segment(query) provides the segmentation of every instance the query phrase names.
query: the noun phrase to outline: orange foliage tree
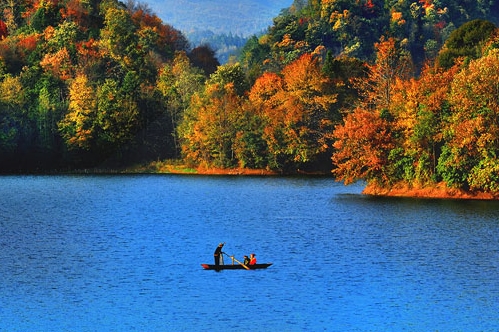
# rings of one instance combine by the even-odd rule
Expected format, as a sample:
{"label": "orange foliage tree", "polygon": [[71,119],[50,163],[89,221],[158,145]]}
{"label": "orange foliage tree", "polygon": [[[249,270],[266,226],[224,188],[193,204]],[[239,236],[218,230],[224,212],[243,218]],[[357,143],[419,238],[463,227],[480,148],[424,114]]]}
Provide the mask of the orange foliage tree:
{"label": "orange foliage tree", "polygon": [[388,162],[389,151],[395,147],[389,128],[389,123],[380,116],[379,112],[366,110],[362,108],[357,108],[354,112],[347,115],[344,120],[344,124],[337,126],[334,132],[335,141],[334,146],[336,150],[332,158],[333,162],[336,166],[333,172],[337,179],[342,180],[346,184],[352,183],[358,180],[377,181],[381,183],[385,183],[390,181],[385,172],[385,168]]}
{"label": "orange foliage tree", "polygon": [[[364,98],[360,106],[344,118],[344,123],[337,126],[333,134],[336,140],[334,144],[335,150],[332,157],[333,163],[336,167],[333,171],[338,180],[342,180],[346,183],[350,183],[360,179],[387,185],[392,179],[389,174],[393,172],[390,162],[390,155],[397,146],[396,137],[394,122],[399,105],[394,100],[396,95],[405,90],[402,80],[409,77],[411,60],[407,53],[397,47],[395,39],[391,38],[387,39],[381,38],[380,42],[375,45],[377,51],[375,64],[368,66],[369,71],[367,79],[358,83],[360,91],[363,92]],[[398,109],[398,113],[406,113]]]}
{"label": "orange foliage tree", "polygon": [[63,80],[66,80],[73,76],[73,67],[69,53],[66,48],[63,48],[54,53],[46,53],[44,57],[40,63],[41,67],[46,71],[51,73],[55,76]]}
{"label": "orange foliage tree", "polygon": [[63,8],[60,9],[61,17],[68,20],[75,22],[81,28],[86,30],[88,23],[88,16],[92,8],[91,7],[90,2],[79,0],[70,0],[66,2]]}
{"label": "orange foliage tree", "polygon": [[[180,31],[167,24],[164,24],[160,18],[156,15],[151,13],[140,7],[132,12],[131,18],[139,28],[139,33],[142,37],[141,43],[142,45],[154,50],[163,57],[173,57],[175,51],[188,49],[188,41],[182,34]],[[147,40],[147,35],[154,36],[148,40]]]}
{"label": "orange foliage tree", "polygon": [[396,79],[406,79],[412,76],[413,69],[410,54],[399,45],[394,38],[389,38],[381,37],[380,42],[375,44],[376,56],[376,61],[373,65],[368,64],[369,76],[367,80],[359,81],[359,88],[364,92],[365,102],[370,107],[389,110],[391,106],[393,90],[396,83]]}
{"label": "orange foliage tree", "polygon": [[264,123],[264,137],[269,149],[270,167],[279,169],[291,165],[296,165],[313,161],[317,156],[328,148],[328,134],[332,129],[334,120],[338,117],[332,107],[336,101],[336,96],[327,77],[322,73],[320,59],[310,54],[305,54],[282,69],[282,76],[270,73],[263,74],[255,83],[250,92],[250,100],[254,106],[258,108]]}

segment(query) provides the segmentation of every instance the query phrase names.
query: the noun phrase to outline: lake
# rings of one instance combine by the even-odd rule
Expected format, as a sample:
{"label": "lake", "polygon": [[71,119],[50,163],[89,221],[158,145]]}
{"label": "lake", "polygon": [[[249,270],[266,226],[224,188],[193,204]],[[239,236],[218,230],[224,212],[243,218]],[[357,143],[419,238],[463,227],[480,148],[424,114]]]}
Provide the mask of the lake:
{"label": "lake", "polygon": [[[0,331],[400,331],[499,331],[499,202],[367,197],[361,194],[362,184],[347,186],[328,178],[237,177],[181,175],[70,175],[64,176],[0,176]],[[241,261],[246,254],[255,253],[259,263],[273,262],[269,269],[250,271],[242,270],[210,271],[201,269],[201,263],[213,263],[213,252],[219,242],[227,242],[223,251]]]}

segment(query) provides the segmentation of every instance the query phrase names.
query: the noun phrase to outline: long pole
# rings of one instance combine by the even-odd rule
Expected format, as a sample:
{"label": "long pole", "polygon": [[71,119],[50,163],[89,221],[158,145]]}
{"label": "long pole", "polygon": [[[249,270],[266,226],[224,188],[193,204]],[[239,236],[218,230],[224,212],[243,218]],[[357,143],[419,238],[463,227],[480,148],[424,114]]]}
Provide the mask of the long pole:
{"label": "long pole", "polygon": [[226,254],[228,256],[235,261],[245,268],[246,270],[250,270],[250,268],[242,263],[233,256],[230,256]]}

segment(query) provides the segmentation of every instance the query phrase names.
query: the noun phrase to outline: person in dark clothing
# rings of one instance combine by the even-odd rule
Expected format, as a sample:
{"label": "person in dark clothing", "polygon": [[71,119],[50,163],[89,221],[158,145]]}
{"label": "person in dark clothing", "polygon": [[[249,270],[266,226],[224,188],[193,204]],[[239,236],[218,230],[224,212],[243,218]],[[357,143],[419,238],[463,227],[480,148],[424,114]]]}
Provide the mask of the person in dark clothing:
{"label": "person in dark clothing", "polygon": [[247,266],[248,265],[250,264],[250,260],[248,256],[246,255],[245,254],[243,264]]}
{"label": "person in dark clothing", "polygon": [[222,254],[223,254],[222,249],[224,245],[224,243],[220,243],[216,249],[214,253],[214,257],[215,265],[220,265],[220,258]]}

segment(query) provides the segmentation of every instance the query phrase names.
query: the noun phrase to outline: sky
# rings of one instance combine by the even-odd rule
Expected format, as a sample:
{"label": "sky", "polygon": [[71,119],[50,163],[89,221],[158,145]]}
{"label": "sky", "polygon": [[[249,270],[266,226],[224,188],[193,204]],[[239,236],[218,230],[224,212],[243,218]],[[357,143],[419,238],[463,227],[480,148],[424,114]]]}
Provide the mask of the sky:
{"label": "sky", "polygon": [[294,0],[180,0],[140,0],[138,2],[147,4],[164,22],[171,25],[175,28],[184,32],[190,32],[194,30],[210,30],[216,33],[231,33],[244,36],[251,35],[262,31],[272,24],[272,19],[280,13],[281,9],[289,7]]}

